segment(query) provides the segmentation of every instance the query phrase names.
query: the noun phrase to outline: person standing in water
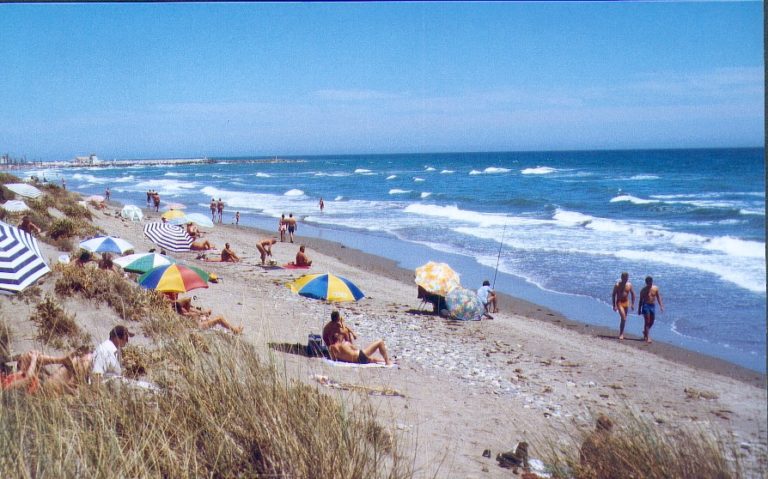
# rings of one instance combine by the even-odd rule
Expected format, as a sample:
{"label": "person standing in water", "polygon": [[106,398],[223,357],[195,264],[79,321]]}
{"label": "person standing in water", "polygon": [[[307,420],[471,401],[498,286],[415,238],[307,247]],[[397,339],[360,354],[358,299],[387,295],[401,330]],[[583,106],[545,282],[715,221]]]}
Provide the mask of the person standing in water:
{"label": "person standing in water", "polygon": [[619,339],[624,340],[624,332],[628,310],[634,310],[635,296],[632,284],[628,280],[629,276],[627,272],[623,272],[621,275],[621,279],[615,283],[612,294],[612,300],[613,310],[618,312],[620,316],[620,330]]}
{"label": "person standing in water", "polygon": [[643,337],[646,343],[652,343],[649,334],[652,327],[655,321],[655,307],[657,300],[662,313],[664,311],[664,307],[658,286],[653,285],[653,279],[650,275],[645,278],[646,286],[641,290],[639,302],[638,313],[643,315],[644,319],[644,324]]}
{"label": "person standing in water", "polygon": [[324,208],[324,202],[322,197],[320,197],[319,204],[319,208],[321,213],[323,212]]}

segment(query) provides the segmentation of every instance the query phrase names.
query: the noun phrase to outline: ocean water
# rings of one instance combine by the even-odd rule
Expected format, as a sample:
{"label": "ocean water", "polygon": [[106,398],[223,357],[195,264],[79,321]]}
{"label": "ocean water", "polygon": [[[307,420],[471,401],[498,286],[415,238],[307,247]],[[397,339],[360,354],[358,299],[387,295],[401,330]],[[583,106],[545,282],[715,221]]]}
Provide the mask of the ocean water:
{"label": "ocean water", "polygon": [[[253,162],[254,158],[219,158],[215,163],[167,166],[143,165],[128,167],[39,168],[25,172],[53,180],[66,179],[68,188],[87,194],[101,194],[109,186],[114,200],[144,207],[147,188],[159,191],[163,201],[185,203],[191,211],[207,213],[211,196],[226,201],[225,219],[228,223],[239,210],[244,224],[274,229],[280,214],[292,213],[300,219],[299,234],[329,238],[394,259],[408,269],[432,259],[450,262],[462,275],[462,284],[474,288],[485,278],[493,280],[497,289],[561,311],[574,320],[617,328],[618,318],[609,305],[612,286],[623,270],[628,272],[638,294],[646,275],[653,275],[668,309],[657,317],[652,337],[763,372],[766,368],[766,298],[764,149],[733,149],[419,154],[285,157],[269,162]],[[627,331],[638,336],[642,330],[642,317],[631,315]],[[325,212],[318,210],[318,198],[324,198]]]}

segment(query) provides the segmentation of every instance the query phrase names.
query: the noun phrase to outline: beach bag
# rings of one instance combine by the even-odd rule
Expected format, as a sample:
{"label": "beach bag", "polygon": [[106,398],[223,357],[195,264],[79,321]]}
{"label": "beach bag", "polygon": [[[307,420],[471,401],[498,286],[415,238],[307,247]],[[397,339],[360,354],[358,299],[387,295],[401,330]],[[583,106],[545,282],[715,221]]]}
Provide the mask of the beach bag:
{"label": "beach bag", "polygon": [[315,334],[308,334],[308,342],[306,348],[306,354],[311,357],[329,357],[329,353],[327,348],[324,343],[321,335]]}

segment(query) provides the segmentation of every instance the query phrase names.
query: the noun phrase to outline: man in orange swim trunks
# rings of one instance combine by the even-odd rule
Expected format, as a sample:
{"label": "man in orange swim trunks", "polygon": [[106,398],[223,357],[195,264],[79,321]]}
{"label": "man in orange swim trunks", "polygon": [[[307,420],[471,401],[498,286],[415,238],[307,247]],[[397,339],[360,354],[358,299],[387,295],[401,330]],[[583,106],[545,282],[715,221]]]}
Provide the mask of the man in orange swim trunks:
{"label": "man in orange swim trunks", "polygon": [[613,310],[618,312],[620,316],[620,332],[619,339],[624,340],[624,332],[628,309],[634,310],[635,296],[632,284],[628,280],[629,276],[627,272],[623,272],[621,275],[621,279],[615,283],[612,294],[612,300]]}

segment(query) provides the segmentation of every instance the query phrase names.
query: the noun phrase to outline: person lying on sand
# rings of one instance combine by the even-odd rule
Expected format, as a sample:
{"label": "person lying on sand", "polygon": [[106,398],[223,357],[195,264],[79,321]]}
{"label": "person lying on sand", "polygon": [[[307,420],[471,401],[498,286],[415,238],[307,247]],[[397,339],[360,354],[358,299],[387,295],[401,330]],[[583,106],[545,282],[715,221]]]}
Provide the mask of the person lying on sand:
{"label": "person lying on sand", "polygon": [[194,242],[190,245],[190,249],[196,251],[202,251],[215,249],[215,247],[208,239],[200,241]]}
{"label": "person lying on sand", "polygon": [[203,259],[207,262],[239,262],[240,258],[236,254],[231,248],[229,243],[225,243],[225,248],[221,252],[221,257],[211,259],[207,258]]}
{"label": "person lying on sand", "polygon": [[337,333],[341,333],[346,341],[352,342],[353,340],[357,338],[356,334],[345,324],[344,319],[336,309],[331,314],[331,320],[323,327],[322,338],[326,346],[330,346],[333,342],[333,336]]}
{"label": "person lying on sand", "polygon": [[295,262],[294,264],[297,266],[311,266],[312,262],[309,258],[305,252],[305,246],[301,245],[296,255]]}
{"label": "person lying on sand", "polygon": [[201,233],[196,225],[192,222],[188,222],[186,226],[186,231],[188,235],[194,239],[195,238],[199,238],[201,235]]}
{"label": "person lying on sand", "polygon": [[28,215],[24,215],[21,222],[18,226],[18,229],[26,232],[33,236],[41,234],[42,230],[35,224],[33,223]]}
{"label": "person lying on sand", "polygon": [[[57,395],[66,392],[72,394],[79,384],[86,383],[91,366],[92,354],[80,350],[61,357],[48,356],[33,350],[19,356],[17,363],[18,372],[7,375],[0,376],[0,384],[3,390],[25,390],[29,393],[39,393]],[[39,374],[46,365],[60,365],[55,370],[45,375]]]}
{"label": "person lying on sand", "polygon": [[277,238],[271,238],[269,239],[264,239],[257,243],[256,247],[260,254],[261,264],[264,265],[266,260],[267,256],[272,257],[271,247],[277,242]]}
{"label": "person lying on sand", "polygon": [[[391,365],[392,363],[388,355],[385,343],[382,339],[378,339],[362,349],[358,349],[350,342],[344,339],[344,335],[338,331],[333,337],[334,342],[330,345],[329,350],[330,355],[333,360],[352,363],[365,364],[374,363]],[[371,356],[378,351],[384,359]]]}
{"label": "person lying on sand", "polygon": [[237,327],[233,326],[221,315],[211,319],[212,309],[205,310],[191,306],[191,298],[185,298],[179,299],[177,293],[166,293],[166,297],[170,300],[172,309],[182,316],[187,317],[196,321],[200,329],[209,329],[217,325],[220,325],[236,334],[240,334],[243,330],[242,326]]}

